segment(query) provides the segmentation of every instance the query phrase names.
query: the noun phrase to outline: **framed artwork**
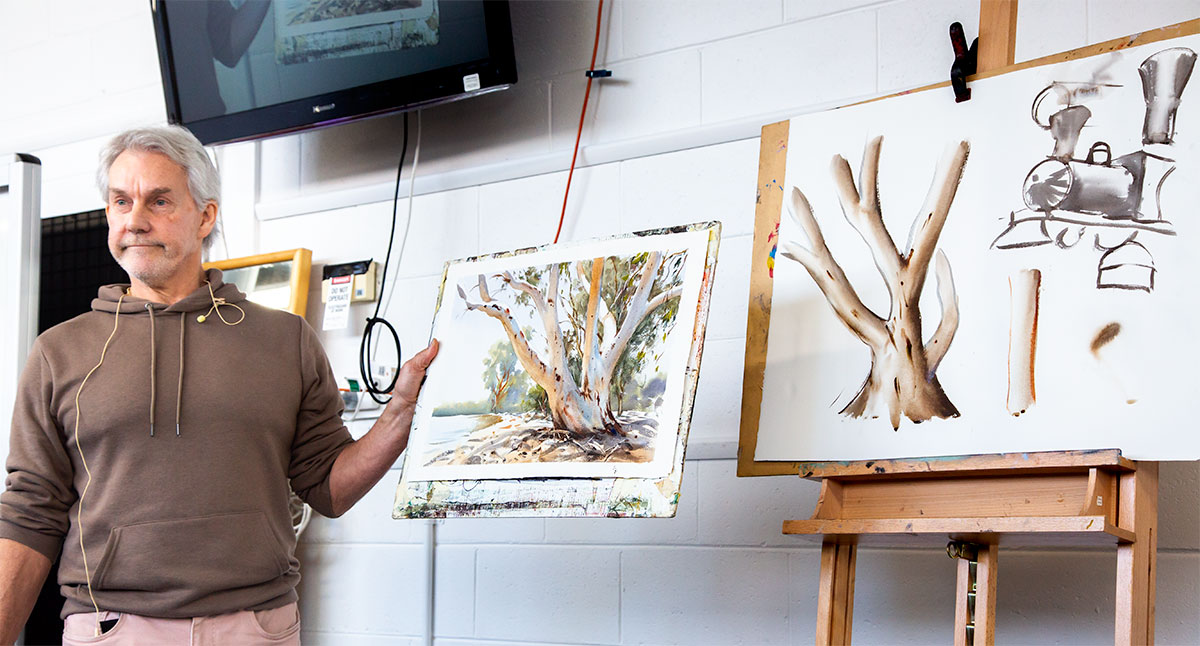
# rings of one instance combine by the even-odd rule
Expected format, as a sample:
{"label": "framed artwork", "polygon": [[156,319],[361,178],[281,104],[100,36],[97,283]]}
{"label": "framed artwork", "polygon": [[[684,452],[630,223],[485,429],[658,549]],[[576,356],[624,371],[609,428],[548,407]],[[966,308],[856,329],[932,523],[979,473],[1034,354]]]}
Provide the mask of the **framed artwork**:
{"label": "framed artwork", "polygon": [[[720,224],[703,223],[600,240],[548,246],[448,262],[432,333],[443,344],[418,401],[395,512],[398,517],[453,515],[673,515],[698,372]],[[614,511],[618,497],[628,506]]]}

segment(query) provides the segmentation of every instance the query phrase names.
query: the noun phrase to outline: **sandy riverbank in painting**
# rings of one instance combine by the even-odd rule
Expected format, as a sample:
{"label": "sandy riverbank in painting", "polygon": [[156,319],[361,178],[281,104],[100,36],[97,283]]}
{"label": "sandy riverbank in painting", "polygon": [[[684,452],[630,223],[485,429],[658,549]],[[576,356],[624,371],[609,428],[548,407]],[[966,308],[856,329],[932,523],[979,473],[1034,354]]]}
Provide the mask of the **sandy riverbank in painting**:
{"label": "sandy riverbank in painting", "polygon": [[464,429],[454,439],[439,444],[440,452],[427,454],[425,466],[558,462],[643,463],[652,460],[657,427],[656,421],[646,413],[629,411],[616,416],[625,431],[624,437],[605,433],[578,438],[561,429],[555,429],[549,420],[534,414],[495,414],[467,415],[442,418],[444,424]]}

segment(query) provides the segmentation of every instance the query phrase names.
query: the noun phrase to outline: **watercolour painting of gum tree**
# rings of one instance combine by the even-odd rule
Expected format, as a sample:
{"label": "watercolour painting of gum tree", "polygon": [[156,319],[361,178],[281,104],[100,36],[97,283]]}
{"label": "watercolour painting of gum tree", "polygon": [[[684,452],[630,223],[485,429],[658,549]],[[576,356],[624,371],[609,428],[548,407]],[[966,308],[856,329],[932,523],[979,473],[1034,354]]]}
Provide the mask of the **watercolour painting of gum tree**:
{"label": "watercolour painting of gum tree", "polygon": [[471,423],[470,432],[423,459],[425,466],[546,462],[647,462],[652,458],[657,430],[656,410],[661,407],[665,380],[664,354],[679,311],[687,256],[686,250],[660,250],[528,266],[472,275],[454,284],[455,306],[466,310],[456,315],[483,335],[499,337],[483,359],[482,387],[486,394],[477,402],[444,402],[433,411],[434,419],[456,416]]}
{"label": "watercolour painting of gum tree", "polygon": [[[845,218],[866,243],[889,292],[890,309],[881,317],[862,302],[843,270],[829,250],[808,199],[794,186],[787,202],[790,215],[807,237],[807,247],[792,241],[784,241],[782,256],[800,263],[816,283],[836,315],[851,332],[871,350],[871,369],[859,392],[840,413],[852,417],[877,417],[886,415],[894,429],[899,427],[901,414],[918,423],[931,419],[957,417],[959,413],[938,382],[936,371],[954,337],[959,321],[958,305],[949,261],[937,246],[966,163],[969,147],[965,140],[947,149],[937,169],[923,207],[914,219],[906,253],[900,253],[884,223],[878,191],[878,171],[882,137],[875,137],[866,145],[857,188],[848,162],[839,155],[833,158],[831,170],[835,187]],[[919,303],[931,262],[936,258],[935,269],[942,312],[940,324],[927,342],[924,337]]]}

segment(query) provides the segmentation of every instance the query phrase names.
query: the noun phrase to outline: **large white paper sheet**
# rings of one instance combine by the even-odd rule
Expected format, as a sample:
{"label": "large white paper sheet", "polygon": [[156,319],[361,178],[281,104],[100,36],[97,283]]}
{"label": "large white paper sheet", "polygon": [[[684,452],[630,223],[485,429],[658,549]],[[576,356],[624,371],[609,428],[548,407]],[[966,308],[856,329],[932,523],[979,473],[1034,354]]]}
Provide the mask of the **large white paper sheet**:
{"label": "large white paper sheet", "polygon": [[[950,87],[797,118],[790,122],[785,184],[759,190],[800,190],[807,198],[828,248],[865,306],[886,321],[898,315],[867,241],[845,218],[830,169],[833,156],[846,157],[857,185],[865,150],[874,136],[883,135],[877,182],[883,220],[901,255],[908,251],[910,233],[930,215],[925,199],[947,147],[966,140],[970,151],[917,307],[903,308],[903,316],[921,315],[924,330],[915,351],[928,353],[942,314],[935,268],[943,253],[950,270],[959,318],[955,333],[933,375],[951,406],[901,411],[896,429],[886,404],[871,408],[878,417],[854,416],[851,409],[873,365],[872,352],[834,312],[830,302],[801,263],[783,256],[788,241],[811,250],[813,242],[784,205],[775,261],[767,362],[755,460],[848,460],[1120,447],[1127,458],[1160,460],[1200,458],[1197,318],[1200,314],[1200,166],[1200,88],[1187,86],[1183,69],[1200,49],[1200,38],[1192,36],[974,82],[972,100],[956,105]],[[1022,291],[1032,270],[1040,271],[1040,290]]]}

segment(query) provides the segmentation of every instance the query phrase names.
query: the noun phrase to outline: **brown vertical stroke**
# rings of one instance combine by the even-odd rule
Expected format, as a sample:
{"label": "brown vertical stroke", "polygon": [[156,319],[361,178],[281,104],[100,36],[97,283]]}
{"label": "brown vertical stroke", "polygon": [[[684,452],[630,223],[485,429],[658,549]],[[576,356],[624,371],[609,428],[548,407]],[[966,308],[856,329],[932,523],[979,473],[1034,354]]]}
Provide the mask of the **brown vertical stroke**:
{"label": "brown vertical stroke", "polygon": [[1010,314],[1007,407],[1011,414],[1020,415],[1029,409],[1036,401],[1035,375],[1038,322],[1039,317],[1041,272],[1036,269],[1026,269],[1009,276],[1010,294]]}

